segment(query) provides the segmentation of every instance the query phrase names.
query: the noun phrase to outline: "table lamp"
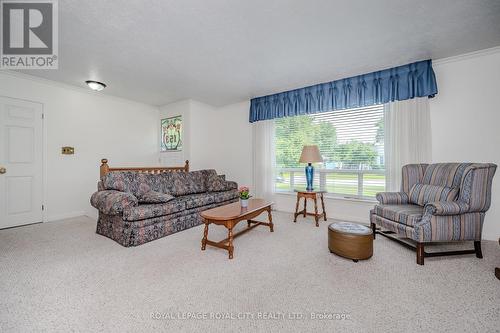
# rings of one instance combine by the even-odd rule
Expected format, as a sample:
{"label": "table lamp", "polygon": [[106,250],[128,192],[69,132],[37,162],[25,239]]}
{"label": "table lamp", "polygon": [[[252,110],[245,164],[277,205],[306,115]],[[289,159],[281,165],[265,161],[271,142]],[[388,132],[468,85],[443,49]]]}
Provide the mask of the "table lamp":
{"label": "table lamp", "polygon": [[307,184],[306,191],[313,191],[314,168],[311,163],[318,162],[323,162],[319,149],[317,145],[304,145],[299,161],[301,163],[309,163],[305,168],[306,180]]}

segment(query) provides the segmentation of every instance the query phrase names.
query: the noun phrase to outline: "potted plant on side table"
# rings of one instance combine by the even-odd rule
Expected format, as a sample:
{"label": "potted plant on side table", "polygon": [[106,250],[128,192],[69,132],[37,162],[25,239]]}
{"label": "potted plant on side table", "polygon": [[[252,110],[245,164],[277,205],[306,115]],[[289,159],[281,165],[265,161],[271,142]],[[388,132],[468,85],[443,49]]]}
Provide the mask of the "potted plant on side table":
{"label": "potted plant on side table", "polygon": [[243,186],[239,188],[239,195],[241,207],[245,208],[248,207],[248,202],[250,197],[249,192],[249,188],[245,186]]}

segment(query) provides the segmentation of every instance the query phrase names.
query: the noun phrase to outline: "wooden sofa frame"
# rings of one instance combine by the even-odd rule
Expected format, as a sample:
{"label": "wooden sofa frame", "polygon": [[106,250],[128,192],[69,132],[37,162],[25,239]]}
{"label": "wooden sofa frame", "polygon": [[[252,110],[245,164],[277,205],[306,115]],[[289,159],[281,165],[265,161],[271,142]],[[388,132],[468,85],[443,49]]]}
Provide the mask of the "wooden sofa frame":
{"label": "wooden sofa frame", "polygon": [[111,168],[108,164],[108,159],[104,158],[101,159],[100,172],[100,176],[101,178],[110,172],[121,171],[132,171],[144,173],[158,174],[166,172],[189,172],[189,160],[186,160],[184,166],[170,167],[115,167]]}

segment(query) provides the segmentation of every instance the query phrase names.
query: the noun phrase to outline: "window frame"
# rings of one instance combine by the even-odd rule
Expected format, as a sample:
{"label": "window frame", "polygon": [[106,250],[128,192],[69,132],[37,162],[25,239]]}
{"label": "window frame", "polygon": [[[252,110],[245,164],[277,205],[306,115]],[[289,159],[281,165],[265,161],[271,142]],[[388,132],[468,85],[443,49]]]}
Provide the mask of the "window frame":
{"label": "window frame", "polygon": [[[382,156],[383,168],[379,169],[349,169],[321,168],[315,167],[314,172],[314,187],[322,190],[326,190],[325,196],[330,198],[371,202],[376,201],[375,194],[386,190],[387,168],[386,154],[378,156]],[[294,194],[295,189],[305,188],[305,176],[304,167],[282,168],[275,165],[273,169],[274,170],[273,183],[272,189],[274,194]],[[356,181],[355,193],[328,191],[330,187],[339,186],[339,184],[335,185],[333,179],[329,185],[327,179],[329,175],[345,175],[350,173],[354,179],[348,181]],[[366,175],[374,175],[374,178],[378,178],[378,175],[382,175],[380,183],[372,184],[371,190],[366,190]],[[385,128],[385,123],[384,104],[379,105]],[[296,186],[296,175],[299,174],[299,180],[304,177],[304,182],[300,181],[301,186]],[[278,176],[284,174],[289,176],[282,182],[278,182]],[[276,143],[276,128],[273,134],[273,139]],[[285,184],[288,186],[280,185],[286,189],[279,190],[279,184]],[[277,146],[273,151],[275,161]],[[360,109],[358,108],[352,108],[347,110]],[[342,112],[338,110],[330,112]],[[374,145],[378,142],[375,140]],[[316,115],[308,115],[313,117]],[[384,147],[385,150],[385,144],[383,140]],[[274,120],[279,122],[279,119]],[[368,191],[369,195],[365,194]],[[336,160],[334,163],[338,163]],[[380,189],[375,188],[380,187]]]}

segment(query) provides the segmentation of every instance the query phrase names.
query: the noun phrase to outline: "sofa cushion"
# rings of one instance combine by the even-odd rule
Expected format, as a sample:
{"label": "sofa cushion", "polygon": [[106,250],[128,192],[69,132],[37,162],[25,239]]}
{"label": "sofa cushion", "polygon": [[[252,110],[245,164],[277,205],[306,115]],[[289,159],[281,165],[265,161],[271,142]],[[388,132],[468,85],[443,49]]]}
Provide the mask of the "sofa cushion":
{"label": "sofa cushion", "polygon": [[214,192],[210,192],[195,194],[188,195],[176,198],[176,199],[186,203],[186,209],[190,209],[194,208],[222,202],[237,198],[238,196],[238,190],[231,190],[230,191]]}
{"label": "sofa cushion", "polygon": [[407,204],[402,205],[376,205],[374,209],[374,213],[379,216],[397,222],[410,226],[414,226],[421,221],[423,213],[423,207],[417,205]]}
{"label": "sofa cushion", "polygon": [[175,213],[185,209],[186,207],[185,202],[175,199],[166,203],[150,204],[142,204],[135,207],[131,207],[124,209],[123,214],[123,219],[127,221],[134,221],[163,216]]}
{"label": "sofa cushion", "polygon": [[218,192],[227,190],[226,181],[220,176],[216,174],[215,175],[211,174],[207,180],[207,191],[214,192]]}
{"label": "sofa cushion", "polygon": [[415,204],[422,206],[428,203],[436,202],[441,201],[453,201],[457,198],[458,194],[458,188],[453,188],[444,186],[430,185],[418,183],[413,185],[410,191],[409,196],[409,202]]}
{"label": "sofa cushion", "polygon": [[[212,183],[215,182],[213,181],[221,183],[220,182],[218,179],[215,178],[219,177],[219,179],[223,179],[225,182],[225,179],[218,176],[216,170],[212,169],[206,169],[201,171],[204,174],[205,184],[207,191],[213,191],[213,188]],[[218,184],[214,185],[217,187]]]}
{"label": "sofa cushion", "polygon": [[150,191],[164,192],[164,187],[163,180],[160,175],[156,174],[141,173],[130,171],[124,172],[111,172],[105,175],[102,180],[104,188],[107,190],[114,190],[131,193],[138,197]]}
{"label": "sofa cushion", "polygon": [[167,177],[171,179],[172,186],[167,186],[168,190],[173,192],[167,192],[176,196],[181,196],[191,194],[206,192],[205,179],[204,173],[201,171],[194,171],[192,172],[174,172],[170,173]]}
{"label": "sofa cushion", "polygon": [[205,175],[206,183],[206,187],[207,191],[215,192],[222,191],[226,191],[236,189],[238,188],[237,183],[232,181],[227,181],[225,175],[217,175],[216,171],[212,169],[202,170]]}
{"label": "sofa cushion", "polygon": [[155,191],[150,191],[140,195],[138,199],[140,204],[141,203],[165,203],[170,201],[174,199],[175,197],[169,194],[157,192]]}

